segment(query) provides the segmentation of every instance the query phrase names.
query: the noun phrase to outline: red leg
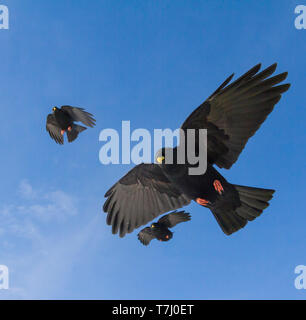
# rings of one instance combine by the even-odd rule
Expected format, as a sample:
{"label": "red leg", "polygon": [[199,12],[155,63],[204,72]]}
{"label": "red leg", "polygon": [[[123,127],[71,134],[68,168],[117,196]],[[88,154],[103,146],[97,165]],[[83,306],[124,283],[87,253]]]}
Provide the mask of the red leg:
{"label": "red leg", "polygon": [[210,202],[210,201],[200,198],[196,198],[196,202],[202,206],[206,206],[211,203]]}
{"label": "red leg", "polygon": [[222,185],[219,180],[215,180],[213,183],[213,185],[215,189],[220,195],[222,194],[224,190],[222,186]]}
{"label": "red leg", "polygon": [[64,135],[65,131],[66,130],[61,130],[61,135]]}
{"label": "red leg", "polygon": [[72,127],[70,125],[68,128],[69,133],[72,129]]}

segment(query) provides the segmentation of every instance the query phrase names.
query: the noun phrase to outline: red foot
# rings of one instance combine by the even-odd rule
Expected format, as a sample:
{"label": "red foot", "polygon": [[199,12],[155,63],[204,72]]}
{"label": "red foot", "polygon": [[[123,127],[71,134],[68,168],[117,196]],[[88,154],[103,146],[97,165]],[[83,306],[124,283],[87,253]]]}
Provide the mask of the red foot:
{"label": "red foot", "polygon": [[69,133],[72,129],[72,127],[70,125],[68,128]]}
{"label": "red foot", "polygon": [[215,189],[220,195],[222,194],[224,190],[222,186],[222,185],[219,180],[215,180],[213,183],[213,185]]}
{"label": "red foot", "polygon": [[167,239],[169,239],[169,236],[167,235],[164,237]]}
{"label": "red foot", "polygon": [[210,201],[200,198],[196,198],[196,202],[202,206],[206,206],[211,203],[210,202]]}
{"label": "red foot", "polygon": [[66,130],[61,130],[61,135],[64,135],[65,131]]}

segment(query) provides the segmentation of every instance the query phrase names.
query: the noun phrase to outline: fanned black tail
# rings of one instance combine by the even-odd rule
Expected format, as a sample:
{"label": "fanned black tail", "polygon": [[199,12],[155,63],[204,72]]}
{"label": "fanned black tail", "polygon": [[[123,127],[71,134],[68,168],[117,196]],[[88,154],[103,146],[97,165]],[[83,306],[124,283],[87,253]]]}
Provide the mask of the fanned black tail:
{"label": "fanned black tail", "polygon": [[240,206],[232,209],[228,209],[228,207],[222,207],[213,208],[212,211],[214,215],[220,226],[225,234],[229,235],[237,231],[242,228],[246,225],[248,221],[251,221],[260,216],[264,209],[269,206],[268,201],[272,199],[275,190],[269,189],[256,188],[244,186],[237,185],[233,185],[237,192],[238,192],[241,204]]}
{"label": "fanned black tail", "polygon": [[82,126],[73,124],[72,127],[71,131],[67,131],[67,137],[69,142],[70,142],[74,141],[77,137],[79,133],[87,129],[87,128]]}

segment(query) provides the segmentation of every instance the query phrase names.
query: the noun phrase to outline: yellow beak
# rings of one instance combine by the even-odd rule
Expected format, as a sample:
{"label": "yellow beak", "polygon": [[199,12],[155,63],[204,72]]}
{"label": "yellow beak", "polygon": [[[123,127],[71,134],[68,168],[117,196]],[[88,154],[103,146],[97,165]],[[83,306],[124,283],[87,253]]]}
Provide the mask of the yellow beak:
{"label": "yellow beak", "polygon": [[165,158],[164,156],[159,156],[161,157],[157,157],[157,162],[161,164]]}

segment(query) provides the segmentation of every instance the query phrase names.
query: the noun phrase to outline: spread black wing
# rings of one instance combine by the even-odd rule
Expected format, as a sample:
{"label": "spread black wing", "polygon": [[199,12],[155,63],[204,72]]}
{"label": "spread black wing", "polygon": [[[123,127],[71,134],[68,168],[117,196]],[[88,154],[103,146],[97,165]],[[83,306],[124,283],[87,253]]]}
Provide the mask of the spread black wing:
{"label": "spread black wing", "polygon": [[54,114],[49,114],[47,117],[46,125],[46,129],[48,132],[51,138],[55,140],[55,142],[59,144],[64,144],[63,135],[61,135],[61,130],[55,118]]}
{"label": "spread black wing", "polygon": [[180,212],[175,211],[173,212],[168,214],[161,217],[158,221],[159,224],[162,225],[167,228],[171,228],[175,226],[179,223],[184,222],[191,220],[190,214],[185,212],[186,211],[178,211]]}
{"label": "spread black wing", "polygon": [[158,165],[154,164],[140,164],[135,167],[116,183],[104,196],[108,198],[103,206],[103,210],[108,213],[107,218],[107,224],[112,226],[112,231],[115,235],[120,230],[120,236],[124,237],[126,233],[130,233],[135,229],[151,221],[160,214],[180,208],[190,203],[190,199],[175,188],[164,174]]}
{"label": "spread black wing", "polygon": [[151,228],[149,227],[147,227],[143,229],[138,233],[138,238],[141,243],[145,245],[148,245],[155,237],[153,232]]}
{"label": "spread black wing", "polygon": [[86,125],[90,127],[93,127],[95,124],[95,119],[94,119],[92,114],[85,111],[84,110],[83,108],[74,107],[70,106],[62,106],[61,109],[69,114],[73,121],[79,121]]}
{"label": "spread black wing", "polygon": [[201,105],[186,119],[181,128],[185,131],[188,129],[199,129],[203,128],[207,129],[207,149],[208,161],[213,164],[214,163],[221,168],[229,168],[235,163],[250,137],[254,134],[273,109],[275,105],[281,98],[281,94],[288,90],[289,84],[276,85],[287,78],[287,72],[269,78],[274,72],[277,66],[275,63],[258,74],[261,65],[258,64],[235,81],[228,85],[231,80],[233,75],[226,79],[222,85]]}

